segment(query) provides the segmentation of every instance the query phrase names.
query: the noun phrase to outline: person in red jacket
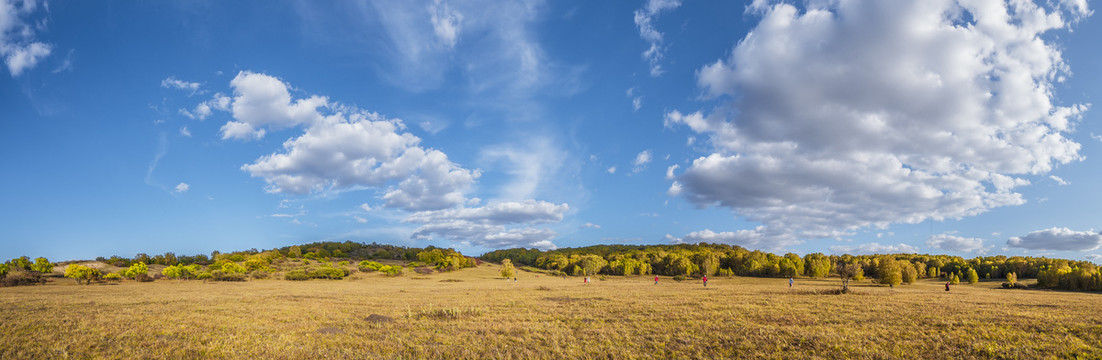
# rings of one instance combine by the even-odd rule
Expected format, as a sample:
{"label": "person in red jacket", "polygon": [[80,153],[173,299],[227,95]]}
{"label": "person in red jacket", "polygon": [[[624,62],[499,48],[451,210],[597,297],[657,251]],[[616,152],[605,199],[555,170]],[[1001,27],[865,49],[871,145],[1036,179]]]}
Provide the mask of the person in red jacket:
{"label": "person in red jacket", "polygon": [[706,275],[704,275],[703,278],[703,286],[705,287],[707,286],[707,282],[708,280]]}
{"label": "person in red jacket", "polygon": [[654,280],[655,283],[653,284],[657,285],[659,280],[659,277],[656,275],[654,279]]}

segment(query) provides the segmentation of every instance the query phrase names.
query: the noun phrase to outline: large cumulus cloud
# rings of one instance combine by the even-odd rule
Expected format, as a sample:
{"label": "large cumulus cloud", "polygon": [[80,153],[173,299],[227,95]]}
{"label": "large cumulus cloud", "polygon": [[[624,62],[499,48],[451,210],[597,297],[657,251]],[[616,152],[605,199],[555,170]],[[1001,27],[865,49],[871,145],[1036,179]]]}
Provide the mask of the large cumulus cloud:
{"label": "large cumulus cloud", "polygon": [[[1091,12],[1083,4],[1045,8],[1029,2],[929,0],[909,2],[853,1],[813,2],[803,9],[783,3],[753,7],[763,17],[760,23],[734,47],[729,57],[704,66],[696,74],[705,98],[718,102],[713,110],[685,113],[675,110],[666,114],[666,125],[708,135],[714,152],[695,160],[669,188],[699,206],[723,206],[771,230],[760,232],[795,234],[801,239],[842,236],[864,227],[972,216],[997,207],[1024,204],[1016,188],[1029,184],[1028,177],[1047,173],[1056,166],[1081,159],[1079,144],[1066,137],[1087,105],[1058,105],[1051,87],[1069,73],[1058,48],[1042,35],[1063,29]],[[792,242],[790,237],[780,236],[775,241]]]}

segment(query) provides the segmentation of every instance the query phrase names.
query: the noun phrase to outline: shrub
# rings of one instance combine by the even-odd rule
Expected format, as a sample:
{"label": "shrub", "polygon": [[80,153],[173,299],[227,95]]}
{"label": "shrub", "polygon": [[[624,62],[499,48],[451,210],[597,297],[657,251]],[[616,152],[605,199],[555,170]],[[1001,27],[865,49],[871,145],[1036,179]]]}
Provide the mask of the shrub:
{"label": "shrub", "polygon": [[34,272],[22,272],[10,276],[0,280],[0,287],[31,285],[44,284],[46,280],[41,274]]}
{"label": "shrub", "polygon": [[232,261],[227,261],[222,266],[221,271],[227,274],[244,274],[247,272],[247,268]]}
{"label": "shrub", "polygon": [[119,274],[115,273],[109,273],[103,276],[103,280],[112,281],[121,281],[122,277]]}
{"label": "shrub", "polygon": [[1017,278],[1017,277],[1016,273],[1012,272],[1011,272],[1006,275],[1007,282],[1009,283],[1010,287],[1011,286],[1015,285]]}
{"label": "shrub", "polygon": [[385,265],[378,270],[388,276],[396,276],[400,275],[404,272],[404,268],[400,266],[390,265]]}
{"label": "shrub", "polygon": [[341,261],[337,264],[340,266],[347,266],[349,265],[349,261]]}
{"label": "shrub", "polygon": [[216,270],[211,272],[211,279],[215,281],[245,281],[247,276],[243,273],[232,272],[227,272],[223,270]]}
{"label": "shrub", "polygon": [[265,279],[269,277],[269,273],[267,271],[261,270],[256,270],[249,273],[249,276],[253,278],[254,279]]}
{"label": "shrub", "polygon": [[959,284],[960,281],[958,276],[954,273],[952,273],[949,280],[950,284]]}
{"label": "shrub", "polygon": [[0,263],[0,279],[2,279],[6,277],[9,271],[9,266],[6,264]]}
{"label": "shrub", "polygon": [[347,270],[334,267],[326,264],[310,272],[310,278],[321,278],[335,280],[343,279],[344,277],[348,275]]}
{"label": "shrub", "polygon": [[209,280],[213,278],[212,272],[207,271],[209,272],[205,272],[199,273],[196,277],[197,279],[202,280]]}
{"label": "shrub", "polygon": [[369,272],[378,271],[383,265],[377,262],[365,260],[358,263],[358,269],[362,272]]}
{"label": "shrub", "polygon": [[301,281],[310,279],[310,277],[305,270],[298,269],[300,270],[293,270],[285,274],[284,278],[286,280]]}
{"label": "shrub", "polygon": [[682,275],[677,275],[672,278],[672,279],[679,282],[686,280],[686,277]]}

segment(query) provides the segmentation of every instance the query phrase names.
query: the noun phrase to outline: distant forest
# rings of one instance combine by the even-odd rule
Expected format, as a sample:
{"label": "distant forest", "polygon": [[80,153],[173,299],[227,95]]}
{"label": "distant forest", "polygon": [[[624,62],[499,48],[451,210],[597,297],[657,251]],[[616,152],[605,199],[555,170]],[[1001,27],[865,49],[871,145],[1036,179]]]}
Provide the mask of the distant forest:
{"label": "distant forest", "polygon": [[508,259],[515,263],[540,269],[559,275],[660,275],[690,277],[711,276],[791,277],[804,276],[815,278],[838,276],[845,280],[854,279],[874,278],[885,284],[910,283],[923,278],[939,278],[951,282],[964,281],[974,283],[982,279],[1007,279],[1009,286],[1014,286],[1016,279],[1036,278],[1040,288],[1093,291],[1102,291],[1102,273],[1097,265],[1090,262],[1040,257],[1002,256],[990,256],[967,259],[958,256],[905,254],[879,255],[826,255],[819,253],[808,254],[802,257],[793,253],[781,255],[755,250],[751,251],[739,246],[700,243],[669,245],[599,245],[577,248],[565,248],[548,251],[520,248],[491,251],[481,256],[482,260],[497,262]]}

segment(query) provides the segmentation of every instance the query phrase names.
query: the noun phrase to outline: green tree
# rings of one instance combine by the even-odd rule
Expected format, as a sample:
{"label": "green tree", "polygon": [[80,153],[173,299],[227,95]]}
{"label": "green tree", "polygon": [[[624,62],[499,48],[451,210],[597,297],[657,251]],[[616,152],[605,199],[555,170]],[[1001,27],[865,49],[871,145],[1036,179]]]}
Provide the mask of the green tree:
{"label": "green tree", "polygon": [[894,287],[894,285],[899,285],[902,281],[902,270],[900,264],[893,258],[895,257],[885,255],[881,257],[877,268],[877,272],[880,277],[880,283]]}
{"label": "green tree", "polygon": [[0,264],[0,279],[2,279],[6,277],[9,271],[9,265],[1,263]]}
{"label": "green tree", "polygon": [[814,278],[824,277],[828,276],[832,265],[829,258],[820,253],[812,253],[814,254],[809,254],[804,257],[805,263],[805,268],[808,276]]}
{"label": "green tree", "polygon": [[288,251],[287,257],[292,258],[301,258],[302,256],[302,252],[300,247],[298,246],[291,246]]}
{"label": "green tree", "polygon": [[514,277],[516,273],[515,268],[510,259],[502,259],[502,267],[500,271],[500,275],[504,278],[510,278]]}
{"label": "green tree", "polygon": [[960,281],[958,276],[954,273],[950,273],[950,281],[949,279],[950,284],[959,284]]}
{"label": "green tree", "polygon": [[[577,263],[578,267],[581,268],[583,275],[587,276],[596,274],[607,265],[607,261],[598,255],[585,255],[580,257]],[[689,261],[690,265],[691,261]]]}
{"label": "green tree", "polygon": [[35,258],[35,262],[31,266],[31,270],[41,273],[51,273],[53,270],[53,265],[47,258],[43,257]]}
{"label": "green tree", "polygon": [[969,268],[968,272],[966,274],[966,278],[969,283],[970,284],[974,284],[978,283],[979,279],[978,275],[975,269],[973,268]]}
{"label": "green tree", "polygon": [[138,281],[146,281],[148,278],[148,266],[143,262],[136,262],[124,271],[122,275],[126,277],[131,278]]}
{"label": "green tree", "polygon": [[81,280],[86,280],[88,285],[90,285],[91,281],[99,278],[101,275],[100,270],[77,264],[69,264],[67,267],[63,276],[75,279],[79,284]]}
{"label": "green tree", "polygon": [[918,273],[915,267],[909,262],[904,261],[901,265],[901,280],[903,283],[910,284],[914,283],[917,279]]}
{"label": "green tree", "polygon": [[1013,287],[1017,280],[1017,276],[1016,273],[1010,272],[1011,273],[1007,273],[1006,278],[1008,283]]}
{"label": "green tree", "polygon": [[13,269],[27,270],[31,270],[31,266],[32,264],[30,260],[27,256],[20,256],[22,257],[12,259],[8,263],[11,267]]}

